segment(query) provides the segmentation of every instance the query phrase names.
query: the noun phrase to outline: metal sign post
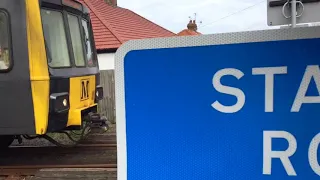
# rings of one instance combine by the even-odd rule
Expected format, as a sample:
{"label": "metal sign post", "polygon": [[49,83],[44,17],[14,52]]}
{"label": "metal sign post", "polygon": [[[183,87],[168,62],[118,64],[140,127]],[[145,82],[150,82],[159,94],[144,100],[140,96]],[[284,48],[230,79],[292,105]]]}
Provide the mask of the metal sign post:
{"label": "metal sign post", "polygon": [[300,24],[307,23],[320,22],[320,0],[268,0],[267,3],[267,17],[268,25],[271,26],[276,26],[287,25],[291,24],[291,27],[296,27]]}
{"label": "metal sign post", "polygon": [[296,19],[297,13],[296,4],[296,0],[292,0],[291,3],[291,13],[292,23],[292,27],[295,28],[296,26]]}
{"label": "metal sign post", "polygon": [[117,126],[117,166],[118,180],[271,180],[318,180],[320,176],[320,123],[319,119],[320,99],[320,70],[319,66],[320,26],[310,27],[280,29],[195,36],[151,39],[129,41],[118,49],[115,56],[115,87]]}

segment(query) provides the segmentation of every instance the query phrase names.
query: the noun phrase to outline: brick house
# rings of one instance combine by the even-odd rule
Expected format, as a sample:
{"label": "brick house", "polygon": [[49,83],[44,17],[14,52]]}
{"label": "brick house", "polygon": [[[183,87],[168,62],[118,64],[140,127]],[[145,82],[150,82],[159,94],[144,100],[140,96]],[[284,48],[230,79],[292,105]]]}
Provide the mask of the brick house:
{"label": "brick house", "polygon": [[127,9],[123,8],[117,6],[117,0],[77,0],[86,5],[90,9],[90,13],[98,56],[99,66],[101,70],[114,70],[114,56],[117,49],[125,42],[129,40],[138,39],[176,36],[176,34],[160,26],[137,14]]}

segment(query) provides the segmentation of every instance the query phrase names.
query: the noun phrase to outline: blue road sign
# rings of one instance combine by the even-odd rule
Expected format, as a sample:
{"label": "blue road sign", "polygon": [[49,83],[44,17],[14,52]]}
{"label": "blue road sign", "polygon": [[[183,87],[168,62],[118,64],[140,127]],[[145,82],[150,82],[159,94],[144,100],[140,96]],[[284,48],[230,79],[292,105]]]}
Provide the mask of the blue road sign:
{"label": "blue road sign", "polygon": [[297,179],[306,180],[319,179],[320,175],[320,94],[320,71],[319,67],[320,27],[308,27],[304,28],[268,30],[264,31],[229,33],[188,37],[178,37],[130,41],[123,46],[116,52],[116,104],[118,147],[118,180],[262,180],[266,179],[279,180]]}

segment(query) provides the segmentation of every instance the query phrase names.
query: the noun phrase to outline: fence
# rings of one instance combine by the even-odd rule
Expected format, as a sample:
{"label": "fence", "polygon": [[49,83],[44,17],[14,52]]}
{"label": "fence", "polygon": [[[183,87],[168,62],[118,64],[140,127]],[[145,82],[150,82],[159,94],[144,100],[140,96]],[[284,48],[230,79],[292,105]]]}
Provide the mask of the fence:
{"label": "fence", "polygon": [[104,96],[103,100],[100,101],[98,105],[98,111],[103,115],[107,117],[110,122],[115,123],[116,123],[115,106],[115,91],[114,70],[101,70],[100,73],[100,83],[102,86],[104,90]]}

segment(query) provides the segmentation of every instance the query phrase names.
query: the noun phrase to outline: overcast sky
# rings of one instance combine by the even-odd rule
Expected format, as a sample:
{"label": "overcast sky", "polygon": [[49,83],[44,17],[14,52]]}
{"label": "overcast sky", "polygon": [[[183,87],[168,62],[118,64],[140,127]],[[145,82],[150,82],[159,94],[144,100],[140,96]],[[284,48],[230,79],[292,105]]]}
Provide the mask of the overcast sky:
{"label": "overcast sky", "polygon": [[[194,17],[194,13],[197,13],[198,31],[204,34],[211,34],[225,32],[233,32],[251,30],[267,29],[267,6],[266,4],[267,0],[118,0],[118,6],[126,8],[131,10],[160,25],[167,29],[177,33],[183,29],[185,29],[189,20],[189,16]],[[202,20],[202,24],[198,23]]]}

